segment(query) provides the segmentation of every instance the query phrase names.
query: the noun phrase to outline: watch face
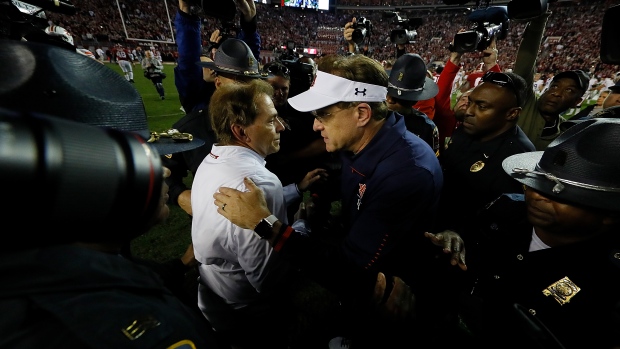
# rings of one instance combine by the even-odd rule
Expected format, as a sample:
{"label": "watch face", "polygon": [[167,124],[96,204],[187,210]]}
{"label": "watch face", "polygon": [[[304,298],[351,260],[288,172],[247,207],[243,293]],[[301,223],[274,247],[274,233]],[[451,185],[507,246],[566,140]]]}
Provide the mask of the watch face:
{"label": "watch face", "polygon": [[274,227],[273,226],[278,219],[278,218],[273,215],[271,215],[263,219],[270,227]]}

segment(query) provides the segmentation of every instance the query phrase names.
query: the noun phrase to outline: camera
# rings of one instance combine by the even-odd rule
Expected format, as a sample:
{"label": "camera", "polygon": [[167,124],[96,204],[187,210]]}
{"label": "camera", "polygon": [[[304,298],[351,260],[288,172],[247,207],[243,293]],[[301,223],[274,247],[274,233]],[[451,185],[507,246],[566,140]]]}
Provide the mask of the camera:
{"label": "camera", "polygon": [[220,31],[221,38],[220,43],[224,41],[229,38],[236,38],[239,30],[233,21],[221,21],[222,25],[222,27]]}
{"label": "camera", "polygon": [[506,6],[496,6],[474,11],[468,17],[469,21],[477,22],[469,30],[458,33],[454,36],[453,44],[448,48],[452,51],[462,53],[467,52],[482,51],[486,49],[494,38],[498,40],[503,39],[507,36],[510,20],[508,19]]}
{"label": "camera", "polygon": [[[80,241],[111,241],[126,240],[128,236],[116,236],[131,231],[141,234],[157,213],[159,202],[152,199],[161,193],[163,182],[163,169],[160,156],[139,137],[114,129],[106,129],[42,114],[21,112],[0,108],[0,168],[0,179],[9,184],[5,189],[5,193],[13,202],[3,210],[3,216],[18,220],[22,229],[28,233],[51,227],[61,227],[62,234],[51,233],[36,234],[36,244],[57,243]],[[23,239],[33,238],[29,233]]]}
{"label": "camera", "polygon": [[280,55],[277,60],[287,67],[289,70],[289,74],[291,82],[289,97],[292,97],[309,89],[313,81],[315,72],[312,64],[301,62],[299,58],[299,54],[296,53],[296,44],[292,41],[288,41],[285,49]]}
{"label": "camera", "polygon": [[397,28],[392,30],[390,33],[390,41],[394,44],[400,45],[398,44],[414,43],[417,36],[417,32],[416,29],[420,27],[423,23],[423,18],[412,18],[408,19],[400,16],[398,12],[386,12],[383,16],[387,18],[391,17],[395,17],[393,23],[397,25]]}
{"label": "camera", "polygon": [[368,37],[372,34],[372,22],[364,17],[359,17],[352,27],[354,30],[352,34],[352,41],[358,45],[362,44],[363,40]]}

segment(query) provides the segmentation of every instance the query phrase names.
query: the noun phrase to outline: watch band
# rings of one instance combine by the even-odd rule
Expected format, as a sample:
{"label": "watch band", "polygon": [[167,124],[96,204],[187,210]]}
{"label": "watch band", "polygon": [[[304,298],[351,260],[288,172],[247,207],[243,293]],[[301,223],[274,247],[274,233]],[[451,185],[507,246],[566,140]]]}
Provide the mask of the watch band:
{"label": "watch band", "polygon": [[255,232],[257,236],[258,236],[262,239],[268,239],[272,237],[273,233],[273,226],[278,219],[276,216],[272,215],[269,216],[264,218],[258,223],[254,229]]}

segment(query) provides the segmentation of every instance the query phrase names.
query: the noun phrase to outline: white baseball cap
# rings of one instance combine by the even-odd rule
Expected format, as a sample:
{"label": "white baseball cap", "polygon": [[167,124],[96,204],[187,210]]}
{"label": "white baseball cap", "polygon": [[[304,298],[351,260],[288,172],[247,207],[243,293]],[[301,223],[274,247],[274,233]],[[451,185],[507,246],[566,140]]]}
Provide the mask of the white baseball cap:
{"label": "white baseball cap", "polygon": [[345,78],[320,71],[317,71],[317,75],[313,85],[306,91],[298,95],[288,99],[289,104],[295,109],[302,112],[306,112],[320,109],[339,102],[382,102],[386,100],[387,90],[387,86],[382,86],[349,80]]}

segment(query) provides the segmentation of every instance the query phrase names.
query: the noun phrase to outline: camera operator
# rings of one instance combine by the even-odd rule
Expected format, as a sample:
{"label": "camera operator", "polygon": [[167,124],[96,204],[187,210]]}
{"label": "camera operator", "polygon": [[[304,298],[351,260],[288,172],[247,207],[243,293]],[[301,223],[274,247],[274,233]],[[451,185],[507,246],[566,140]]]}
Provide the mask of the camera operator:
{"label": "camera operator", "polygon": [[349,54],[353,54],[358,53],[366,55],[368,54],[368,47],[367,45],[361,48],[360,48],[358,43],[356,43],[354,39],[354,35],[359,26],[357,18],[353,17],[351,21],[346,23],[344,29],[344,38],[348,45],[348,50]]}
{"label": "camera operator", "polygon": [[[196,6],[190,1],[179,0],[179,9],[175,18],[176,37],[179,55],[178,65],[174,68],[175,78],[175,85],[179,93],[179,97],[184,110],[188,113],[194,110],[207,109],[208,101],[213,91],[209,82],[205,82],[208,78],[209,72],[196,65],[203,52],[201,35],[202,25],[200,17],[194,14]],[[261,39],[257,29],[257,16],[256,7],[253,0],[242,0],[234,2],[241,14],[240,19],[241,30],[236,37],[244,41],[249,47],[254,58],[260,62],[260,49]],[[206,51],[216,48],[224,41],[219,30],[215,30],[210,39],[211,46]]]}
{"label": "camera operator", "polygon": [[[455,129],[462,121],[468,105],[468,97],[471,92],[473,87],[463,92],[459,97],[453,107],[451,99],[455,78],[461,67],[461,60],[463,53],[452,50],[450,53],[450,58],[446,63],[437,81],[439,91],[435,97],[435,116],[433,120],[437,126],[439,131],[439,135],[440,149],[443,150]],[[483,51],[482,60],[486,71],[502,72],[497,61],[498,51],[496,47],[496,38],[493,38],[489,46]]]}
{"label": "camera operator", "polygon": [[144,76],[152,82],[156,89],[162,101],[165,99],[165,93],[162,81],[165,77],[165,75],[163,72],[164,67],[161,61],[155,58],[150,50],[145,50],[145,57],[141,60],[141,65],[144,71]]}
{"label": "camera operator", "polygon": [[[201,23],[199,16],[193,15],[190,3],[179,0],[179,10],[175,19],[179,57],[179,62],[175,70],[175,82],[183,107],[187,114],[171,126],[179,131],[191,133],[206,141],[205,145],[192,151],[161,158],[165,165],[172,171],[171,175],[166,181],[170,188],[170,204],[178,205],[191,215],[191,189],[184,181],[190,173],[194,175],[200,163],[208,154],[216,139],[210,125],[208,110],[209,101],[216,88],[221,85],[242,82],[265,77],[258,71],[260,37],[256,29],[256,8],[253,0],[243,0],[236,3],[242,15],[241,24],[242,30],[240,34],[244,39],[229,38],[219,44],[211,63],[205,56],[200,37]],[[219,32],[211,36],[217,40],[219,36]]]}
{"label": "camera operator", "polygon": [[[122,76],[93,60],[63,48],[31,41],[3,40],[0,50],[0,85],[7,87],[0,92],[0,119],[2,124],[0,161],[4,164],[1,178],[15,188],[4,192],[13,198],[12,206],[4,208],[5,217],[19,222],[26,234],[13,234],[13,244],[5,244],[0,259],[0,270],[4,278],[0,307],[11,314],[0,319],[0,347],[49,348],[170,348],[190,345],[196,348],[220,348],[209,325],[196,311],[181,302],[154,271],[121,254],[121,250],[133,239],[167,218],[169,210],[166,204],[167,187],[163,179],[171,173],[161,165],[159,153],[172,153],[191,149],[204,143],[187,135],[184,142],[172,141],[172,132],[152,133],[148,131],[146,115],[140,94]],[[192,255],[167,266],[184,270],[195,262]]]}

